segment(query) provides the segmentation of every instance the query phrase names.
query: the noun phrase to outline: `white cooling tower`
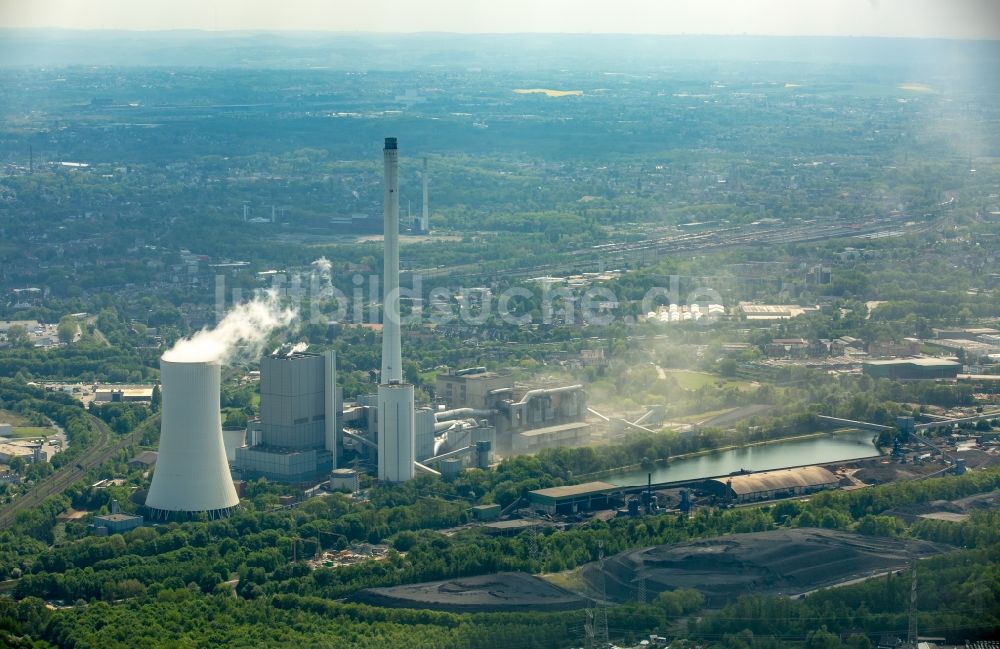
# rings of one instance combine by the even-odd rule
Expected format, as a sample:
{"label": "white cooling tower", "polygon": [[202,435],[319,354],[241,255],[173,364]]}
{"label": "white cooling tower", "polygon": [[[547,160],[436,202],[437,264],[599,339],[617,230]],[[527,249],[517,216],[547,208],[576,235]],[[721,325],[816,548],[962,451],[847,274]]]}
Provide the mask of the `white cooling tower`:
{"label": "white cooling tower", "polygon": [[414,388],[412,384],[394,383],[378,385],[378,480],[393,482],[408,481],[414,477],[415,467],[415,453]]}
{"label": "white cooling tower", "polygon": [[213,518],[228,515],[239,503],[227,463],[221,427],[220,404],[220,361],[180,362],[161,359],[162,408],[159,453],[146,503],[154,519],[165,519],[174,514],[204,512]]}

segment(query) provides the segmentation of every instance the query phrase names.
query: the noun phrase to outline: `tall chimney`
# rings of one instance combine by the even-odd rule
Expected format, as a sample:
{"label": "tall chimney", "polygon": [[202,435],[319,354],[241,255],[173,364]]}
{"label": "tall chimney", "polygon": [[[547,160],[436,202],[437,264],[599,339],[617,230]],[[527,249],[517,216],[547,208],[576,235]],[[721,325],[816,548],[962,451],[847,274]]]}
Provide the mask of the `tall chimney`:
{"label": "tall chimney", "polygon": [[396,138],[388,136],[385,140],[384,155],[385,184],[384,193],[384,282],[381,383],[378,388],[378,478],[383,481],[402,482],[414,478],[415,444],[414,413],[414,386],[402,382],[401,338],[399,306],[399,218],[398,154]]}
{"label": "tall chimney", "polygon": [[402,370],[399,301],[399,196],[397,139],[393,137],[385,137],[384,160],[384,269],[381,383],[401,382],[403,378]]}
{"label": "tall chimney", "polygon": [[429,217],[428,194],[428,162],[426,156],[423,159],[422,186],[422,199],[423,199],[421,220],[420,225],[420,231],[425,233],[429,231]]}

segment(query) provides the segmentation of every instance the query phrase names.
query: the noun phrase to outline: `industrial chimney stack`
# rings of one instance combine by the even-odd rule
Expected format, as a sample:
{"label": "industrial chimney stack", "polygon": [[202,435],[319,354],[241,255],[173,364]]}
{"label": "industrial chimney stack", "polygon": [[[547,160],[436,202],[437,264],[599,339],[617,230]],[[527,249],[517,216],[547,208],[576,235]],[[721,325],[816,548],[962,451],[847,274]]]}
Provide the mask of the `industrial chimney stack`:
{"label": "industrial chimney stack", "polygon": [[420,225],[420,230],[423,234],[429,232],[429,216],[428,193],[428,162],[426,156],[423,160],[422,185],[422,211]]}
{"label": "industrial chimney stack", "polygon": [[390,137],[385,139],[384,158],[385,185],[384,194],[384,282],[381,383],[378,389],[378,476],[380,480],[395,482],[406,481],[414,477],[415,446],[414,411],[414,386],[403,383],[399,299],[399,196],[397,139]]}
{"label": "industrial chimney stack", "polygon": [[399,192],[397,139],[389,136],[385,139],[384,158],[384,246],[383,339],[381,377],[381,383],[402,382],[401,342],[399,306]]}

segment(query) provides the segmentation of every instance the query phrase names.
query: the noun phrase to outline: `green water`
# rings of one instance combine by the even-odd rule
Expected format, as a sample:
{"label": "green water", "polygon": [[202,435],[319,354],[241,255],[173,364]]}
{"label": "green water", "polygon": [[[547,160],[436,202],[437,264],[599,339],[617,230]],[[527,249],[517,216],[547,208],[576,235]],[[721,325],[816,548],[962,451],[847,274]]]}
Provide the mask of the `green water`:
{"label": "green water", "polygon": [[[744,469],[760,471],[796,466],[853,460],[878,456],[878,451],[872,442],[873,432],[850,432],[833,435],[736,448],[672,461],[668,466],[655,468],[652,473],[652,483],[688,480],[723,475]],[[647,471],[637,470],[613,474],[602,479],[613,484],[624,486],[644,485],[647,481]]]}

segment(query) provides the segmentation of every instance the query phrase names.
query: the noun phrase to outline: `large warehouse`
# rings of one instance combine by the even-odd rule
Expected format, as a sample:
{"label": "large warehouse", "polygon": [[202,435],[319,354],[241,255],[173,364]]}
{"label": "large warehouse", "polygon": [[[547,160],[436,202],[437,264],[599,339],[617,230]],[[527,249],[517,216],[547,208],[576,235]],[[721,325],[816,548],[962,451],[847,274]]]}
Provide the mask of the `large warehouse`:
{"label": "large warehouse", "polygon": [[863,374],[875,377],[906,380],[955,379],[962,368],[961,363],[940,358],[921,357],[917,358],[868,361],[863,364]]}
{"label": "large warehouse", "polygon": [[607,482],[589,482],[581,484],[540,489],[528,492],[529,500],[533,508],[543,510],[551,514],[567,514],[596,509],[608,509],[621,500],[613,494],[624,491],[622,487]]}
{"label": "large warehouse", "polygon": [[703,488],[714,495],[730,502],[742,503],[801,495],[836,487],[839,482],[838,477],[823,467],[810,466],[806,467],[730,476],[708,480],[703,484]]}

